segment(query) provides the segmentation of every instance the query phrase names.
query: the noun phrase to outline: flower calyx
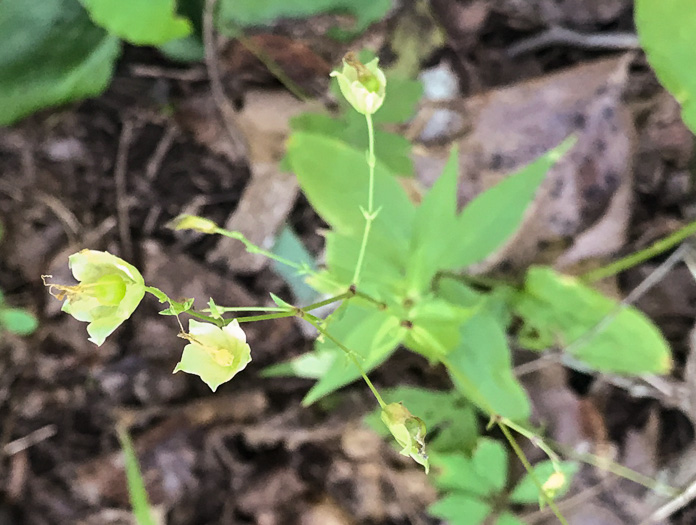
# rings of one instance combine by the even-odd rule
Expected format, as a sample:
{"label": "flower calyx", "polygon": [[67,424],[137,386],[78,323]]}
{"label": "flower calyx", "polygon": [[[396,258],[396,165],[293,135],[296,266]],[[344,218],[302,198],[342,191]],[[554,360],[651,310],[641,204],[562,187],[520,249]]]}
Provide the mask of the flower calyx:
{"label": "flower calyx", "polygon": [[429,461],[425,449],[425,445],[426,425],[419,417],[413,416],[407,408],[401,403],[392,403],[382,407],[381,418],[402,449],[399,453],[405,456],[409,456],[425,468],[427,474],[429,470]]}

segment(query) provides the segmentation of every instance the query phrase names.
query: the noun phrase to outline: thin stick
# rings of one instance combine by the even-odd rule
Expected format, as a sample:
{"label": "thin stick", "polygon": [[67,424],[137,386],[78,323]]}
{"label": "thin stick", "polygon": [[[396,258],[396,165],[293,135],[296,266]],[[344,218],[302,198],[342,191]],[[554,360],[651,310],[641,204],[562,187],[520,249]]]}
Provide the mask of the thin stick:
{"label": "thin stick", "polygon": [[203,36],[205,51],[205,60],[214,101],[224,128],[227,132],[235,159],[241,159],[248,153],[248,146],[239,123],[237,113],[225,94],[218,65],[214,32],[214,14],[217,0],[206,0],[203,15]]}
{"label": "thin stick", "polygon": [[114,170],[116,206],[119,235],[124,257],[130,260],[133,254],[132,241],[130,233],[129,206],[127,192],[127,174],[128,152],[132,139],[134,128],[134,124],[132,120],[126,120],[123,123],[119,141],[116,160]]}

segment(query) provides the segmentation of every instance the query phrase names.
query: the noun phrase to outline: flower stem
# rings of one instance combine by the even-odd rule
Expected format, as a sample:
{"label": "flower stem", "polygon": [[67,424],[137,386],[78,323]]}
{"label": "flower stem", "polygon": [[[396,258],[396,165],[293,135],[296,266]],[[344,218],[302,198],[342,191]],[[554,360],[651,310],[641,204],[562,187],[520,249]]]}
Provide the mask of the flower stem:
{"label": "flower stem", "polygon": [[385,408],[386,404],[376,388],[368,377],[364,369],[355,356],[353,352],[321,326],[318,318],[309,314],[302,315],[301,313],[298,313],[303,319],[315,327],[315,329],[327,339],[331,341],[349,357],[358,369],[363,379],[375,397],[381,408]]}
{"label": "flower stem", "polygon": [[504,418],[496,417],[495,422],[498,426],[508,441],[511,447],[520,460],[538,489],[541,497],[546,503],[556,516],[562,525],[568,525],[567,521],[561,513],[554,501],[545,491],[541,483],[536,476],[533,468],[523,451],[510,431],[508,424],[510,422],[503,419]]}
{"label": "flower stem", "polygon": [[368,131],[368,151],[367,162],[369,169],[368,204],[367,211],[361,208],[366,221],[365,227],[362,240],[355,271],[352,281],[354,285],[358,284],[366,250],[368,238],[371,230],[372,224],[376,216],[374,209],[374,172],[376,161],[374,151],[374,131],[372,118],[372,114],[365,114]]}
{"label": "flower stem", "polygon": [[306,270],[302,265],[273,253],[258,246],[246,238],[245,235],[238,231],[227,230],[218,226],[215,231],[215,233],[234,239],[238,240],[243,243],[248,253],[255,254],[259,254],[275,261],[293,268],[299,271]]}
{"label": "flower stem", "polygon": [[635,266],[645,261],[670,249],[692,235],[696,234],[696,221],[694,221],[674,232],[666,237],[655,242],[646,248],[637,252],[631,254],[605,266],[586,273],[582,277],[583,281],[594,282],[612,276]]}

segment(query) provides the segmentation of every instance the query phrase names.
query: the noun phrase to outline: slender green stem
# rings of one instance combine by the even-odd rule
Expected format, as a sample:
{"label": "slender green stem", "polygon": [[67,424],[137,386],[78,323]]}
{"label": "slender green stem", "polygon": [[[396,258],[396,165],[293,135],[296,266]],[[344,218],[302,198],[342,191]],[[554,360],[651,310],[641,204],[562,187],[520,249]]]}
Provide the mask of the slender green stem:
{"label": "slender green stem", "polygon": [[[294,311],[289,311],[285,310],[287,311],[254,316],[237,317],[236,320],[240,323],[268,320],[290,317],[297,315]],[[224,321],[228,324],[235,319],[228,319]]]}
{"label": "slender green stem", "polygon": [[664,238],[657,241],[645,249],[638,251],[620,259],[601,268],[588,272],[582,276],[582,279],[589,282],[594,282],[619,273],[637,265],[668,250],[696,233],[696,222],[695,220]]}
{"label": "slender green stem", "polygon": [[[217,310],[221,313],[240,312],[285,312],[289,310],[287,308],[279,307],[223,307],[217,306]],[[209,308],[202,310],[205,312],[210,312]]]}
{"label": "slender green stem", "polygon": [[261,248],[247,239],[241,232],[228,230],[219,227],[215,229],[215,233],[234,239],[238,240],[244,244],[247,252],[254,254],[259,254],[283,264],[298,270],[303,270],[302,265],[285,258],[277,255],[267,250]]}
{"label": "slender green stem", "polygon": [[510,444],[511,447],[522,463],[529,474],[531,479],[537,487],[540,495],[556,516],[561,524],[568,525],[568,523],[562,514],[552,498],[550,498],[544,489],[541,483],[536,476],[533,468],[523,451],[510,431],[507,425],[501,418],[497,418],[496,423],[503,433]]}
{"label": "slender green stem", "polygon": [[300,309],[306,312],[311,311],[336,302],[351,298],[356,295],[354,292],[349,290],[349,291],[343,293],[327,299],[322,301],[316,302],[307,306],[303,307]]}
{"label": "slender green stem", "polygon": [[219,326],[222,324],[220,319],[197,312],[193,310],[188,310],[184,312],[181,312],[202,320],[208,322],[212,323]]}
{"label": "slender green stem", "polygon": [[558,465],[561,461],[559,456],[552,450],[540,436],[517,424],[506,418],[499,418],[498,422],[514,430],[525,437],[548,456],[555,465]]}
{"label": "slender green stem", "polygon": [[374,209],[374,172],[376,161],[374,151],[374,131],[372,118],[371,114],[366,114],[366,119],[368,131],[368,156],[367,160],[369,171],[368,202],[368,209],[363,211],[366,222],[355,271],[352,282],[355,286],[359,283],[360,275],[364,260],[369,235],[371,230],[372,224],[376,216]]}
{"label": "slender green stem", "polygon": [[579,453],[572,448],[558,443],[553,443],[554,446],[570,459],[580,461],[593,466],[601,470],[606,471],[645,487],[664,496],[672,498],[677,497],[679,491],[673,487],[644,475],[636,471],[618,463],[590,453]]}
{"label": "slender green stem", "polygon": [[317,331],[327,339],[331,341],[349,357],[358,369],[363,379],[375,397],[381,408],[386,407],[386,404],[374,385],[368,377],[364,369],[355,356],[353,352],[342,343],[323,328],[316,317],[310,315],[300,316],[317,329]]}

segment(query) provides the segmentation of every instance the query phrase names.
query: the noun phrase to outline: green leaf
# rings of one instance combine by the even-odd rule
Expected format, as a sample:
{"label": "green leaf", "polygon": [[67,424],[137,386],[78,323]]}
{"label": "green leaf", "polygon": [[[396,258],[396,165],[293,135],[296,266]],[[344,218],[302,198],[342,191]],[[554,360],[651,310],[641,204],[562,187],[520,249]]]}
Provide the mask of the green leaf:
{"label": "green leaf", "polygon": [[492,496],[504,489],[507,477],[508,462],[506,450],[500,442],[486,438],[480,438],[471,458],[461,453],[441,454],[433,454],[432,461],[433,467],[437,467],[438,473],[436,477],[435,484],[439,489],[476,495],[482,498]]}
{"label": "green leaf", "polygon": [[[527,473],[523,479],[518,484],[510,496],[510,501],[514,503],[537,503],[540,499],[540,492],[530,473]],[[559,470],[566,476],[566,480],[562,488],[558,489],[555,493],[554,498],[562,497],[567,491],[570,486],[573,477],[577,472],[580,466],[575,462],[566,461],[558,463]],[[555,471],[553,461],[547,460],[534,465],[533,473],[539,483],[544,484]]]}
{"label": "green leaf", "polygon": [[24,0],[2,2],[0,9],[0,98],[0,125],[8,125],[33,112],[46,107],[55,106],[101,93],[107,86],[111,78],[115,61],[120,51],[119,39],[92,25],[86,12],[77,0]]}
{"label": "green leaf", "polygon": [[[334,138],[306,133],[294,133],[288,143],[288,161],[296,175],[305,194],[314,208],[324,220],[340,233],[351,235],[362,234],[365,222],[361,209],[367,206],[369,176],[365,154]],[[414,208],[400,184],[379,161],[375,168],[374,203],[380,211],[373,225],[374,233],[382,233],[385,238],[409,239],[414,213]]]}
{"label": "green leaf", "polygon": [[458,219],[453,236],[457,235],[459,240],[452,248],[446,266],[457,269],[479,262],[502,246],[507,239],[517,230],[523,219],[525,211],[534,198],[536,192],[549,170],[575,143],[575,138],[571,137],[533,162],[478,196],[465,207]]}
{"label": "green leaf", "polygon": [[428,513],[444,520],[450,525],[478,525],[482,523],[492,510],[490,505],[477,499],[467,495],[458,493],[448,495],[428,507]]}
{"label": "green leaf", "polygon": [[264,377],[268,377],[291,376],[312,379],[319,379],[328,372],[336,359],[341,357],[335,349],[326,349],[324,350],[317,350],[303,354],[289,361],[270,366],[264,369],[261,374]]}
{"label": "green leaf", "polygon": [[[383,363],[395,350],[401,340],[403,331],[399,326],[399,320],[385,311],[351,302],[346,308],[341,318],[331,323],[327,331],[352,352],[366,373]],[[303,405],[309,405],[330,393],[352,382],[361,377],[360,371],[353,361],[329,339],[325,338],[317,342],[315,349],[321,353],[330,349],[336,351],[336,356],[329,369],[312,388],[303,400]]]}
{"label": "green leaf", "polygon": [[468,321],[476,311],[475,307],[464,308],[435,297],[424,297],[416,305],[404,312],[403,316],[410,321],[412,326],[407,332],[407,336],[404,343],[411,350],[421,354],[432,362],[437,362],[445,355],[452,351],[460,343],[460,332],[462,324]]}
{"label": "green leaf", "polygon": [[159,51],[165,55],[169,59],[185,63],[203,61],[205,56],[205,49],[202,41],[200,37],[195,35],[190,35],[185,37],[172,40],[158,46]]}
{"label": "green leaf", "polygon": [[175,39],[184,37],[190,34],[192,28],[190,22],[185,18],[176,15],[176,0],[79,0],[88,11],[93,22],[97,25],[106,29],[109,33],[135,45],[159,45]]}
{"label": "green leaf", "polygon": [[682,106],[682,118],[691,131],[696,133],[696,71],[693,66],[696,62],[696,12],[692,0],[636,0],[635,9],[635,21],[641,46],[661,83],[671,92]]}
{"label": "green leaf", "polygon": [[[470,453],[474,450],[478,437],[478,425],[476,413],[471,405],[456,390],[448,391],[434,391],[412,387],[399,387],[381,392],[386,403],[401,402],[413,413],[426,422],[430,435],[435,437],[428,440],[427,445],[430,452],[449,452],[457,450]],[[366,423],[381,435],[388,436],[388,431],[380,421],[380,409],[377,409],[366,418]]]}
{"label": "green leaf", "polygon": [[118,434],[119,440],[124,456],[124,463],[129,495],[135,518],[138,525],[155,525],[156,523],[152,515],[145,485],[132,442],[128,433],[124,428],[118,428]]}
{"label": "green leaf", "polygon": [[[381,231],[373,231],[368,239],[364,258],[362,276],[360,287],[362,291],[380,300],[384,300],[388,297],[400,294],[403,288],[403,278],[406,271],[404,267],[406,248],[406,242],[384,236]],[[351,236],[342,235],[334,232],[325,233],[326,241],[326,260],[330,278],[336,283],[340,283],[338,288],[344,290],[351,284],[358,258],[363,234]],[[314,284],[315,279],[310,279],[310,283]]]}
{"label": "green leaf", "polygon": [[499,516],[495,522],[495,525],[525,525],[525,523],[518,518],[511,514],[506,512]]}
{"label": "green leaf", "polygon": [[447,258],[447,254],[460,240],[456,232],[457,194],[457,184],[459,168],[457,148],[453,148],[448,161],[441,175],[424,198],[421,204],[416,210],[407,272],[410,289],[415,293],[426,290],[430,285],[431,280],[438,271],[446,267],[443,263]]}
{"label": "green leaf", "polygon": [[[554,344],[563,346],[572,345],[571,356],[598,370],[626,374],[666,373],[671,369],[672,363],[669,346],[657,327],[640,311],[632,307],[625,307],[597,333],[589,334],[607,315],[615,311],[617,303],[585,285],[577,279],[559,274],[546,267],[532,267],[527,274],[524,291],[519,294],[515,309],[526,323],[521,342],[532,349],[538,349]],[[585,342],[577,346],[572,344],[582,338]]]}
{"label": "green leaf", "polygon": [[30,335],[35,331],[38,326],[38,321],[34,315],[24,309],[16,308],[4,308],[0,308],[0,326],[9,332],[22,336]]}
{"label": "green leaf", "polygon": [[395,124],[405,123],[415,114],[417,106],[423,94],[423,87],[420,81],[400,77],[389,73],[389,71],[385,71],[387,79],[387,96],[381,108],[377,111],[373,117],[374,123],[379,125],[384,123]]}
{"label": "green leaf", "polygon": [[284,0],[257,0],[240,2],[236,0],[221,0],[219,5],[218,22],[221,30],[231,36],[236,36],[239,27],[267,25],[284,18],[304,18],[327,12],[347,13],[355,17],[354,31],[359,32],[363,31],[369,24],[382,18],[391,6],[391,0],[295,0],[291,2]]}
{"label": "green leaf", "polygon": [[447,357],[445,362],[453,382],[462,394],[488,414],[498,414],[513,420],[526,420],[530,414],[530,405],[526,394],[514,375],[505,330],[490,312],[481,311],[462,326],[460,343]]}

